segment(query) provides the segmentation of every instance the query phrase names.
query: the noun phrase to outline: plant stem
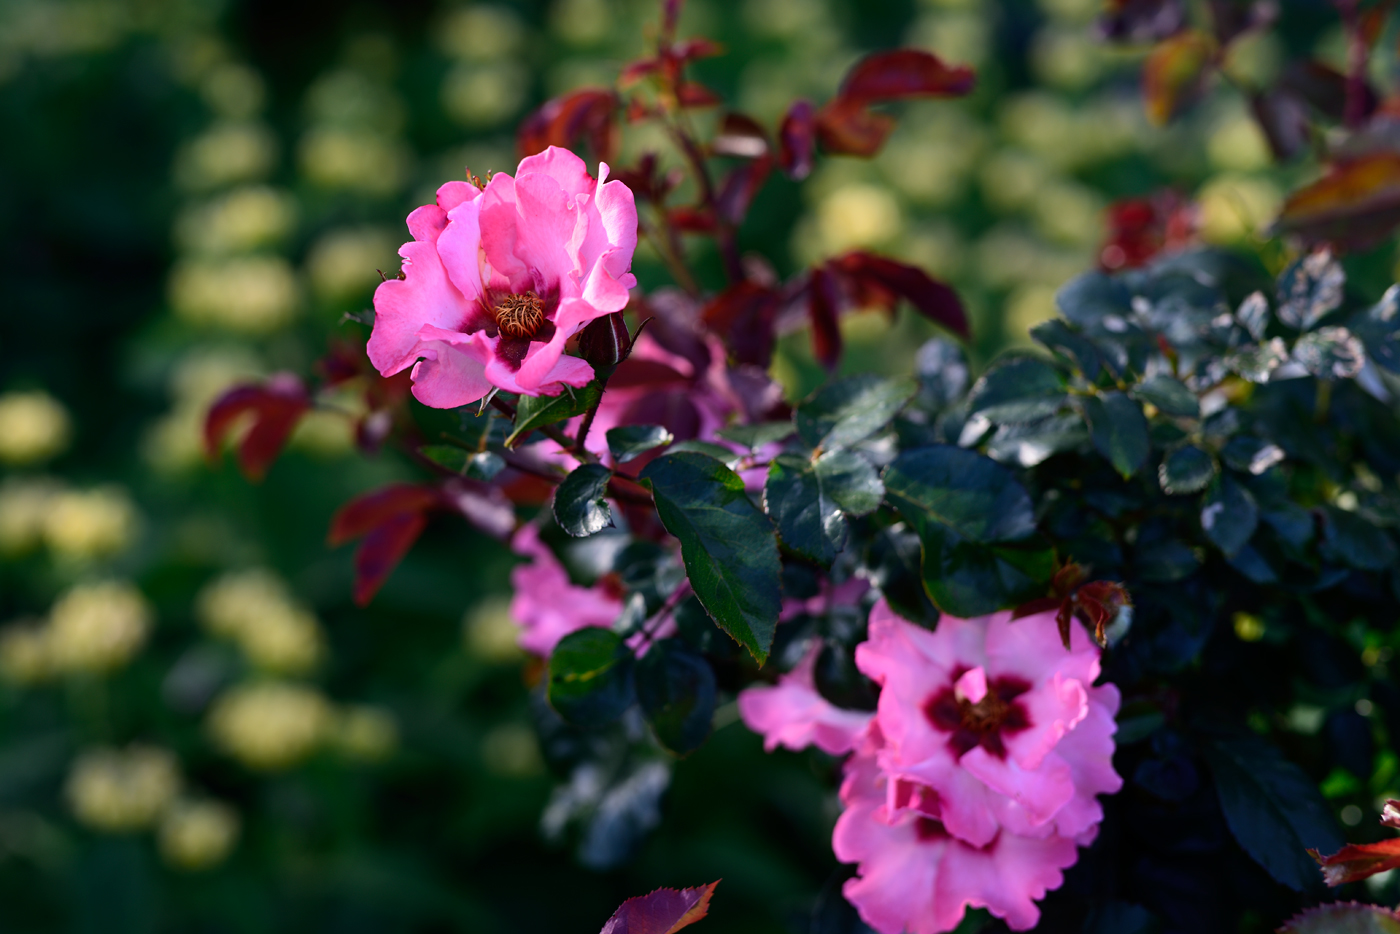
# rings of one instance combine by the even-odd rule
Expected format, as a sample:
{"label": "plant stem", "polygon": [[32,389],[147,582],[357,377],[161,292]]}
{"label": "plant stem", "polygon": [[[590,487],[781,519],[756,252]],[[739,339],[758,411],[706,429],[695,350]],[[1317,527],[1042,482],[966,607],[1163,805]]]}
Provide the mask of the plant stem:
{"label": "plant stem", "polygon": [[[561,429],[554,425],[545,425],[535,429],[557,443],[565,451],[569,451],[574,443]],[[491,405],[513,420],[515,419],[517,414],[516,407],[497,396],[493,396],[490,401]],[[579,455],[582,460],[589,462],[596,460],[591,453],[584,451]]]}

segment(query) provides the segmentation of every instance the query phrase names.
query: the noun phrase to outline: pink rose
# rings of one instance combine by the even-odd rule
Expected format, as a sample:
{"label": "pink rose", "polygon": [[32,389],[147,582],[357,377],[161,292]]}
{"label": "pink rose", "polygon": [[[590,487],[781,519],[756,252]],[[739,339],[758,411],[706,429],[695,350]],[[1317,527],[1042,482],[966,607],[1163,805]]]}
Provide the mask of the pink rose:
{"label": "pink rose", "polygon": [[789,672],[780,676],[776,686],[747,688],[739,694],[738,705],[742,719],[749,729],[764,736],[766,750],[771,751],[778,746],[799,750],[813,744],[828,754],[837,755],[852,751],[874,716],[868,712],[840,709],[825,699],[817,691],[814,678],[815,666],[822,647],[821,639],[815,639],[801,661]]}
{"label": "pink rose", "polygon": [[541,657],[548,657],[560,639],[572,632],[588,627],[610,627],[621,612],[622,602],[601,586],[581,587],[570,582],[567,572],[539,537],[538,530],[533,524],[525,524],[516,532],[511,546],[516,553],[532,558],[531,562],[516,566],[511,573],[511,584],[515,591],[509,612],[522,630],[518,641],[522,649]]}
{"label": "pink rose", "polygon": [[607,181],[608,165],[601,164],[597,181],[587,174],[584,162],[568,150],[552,147],[521,161],[516,176],[496,174],[482,190],[467,182],[449,182],[439,189],[436,204],[419,207],[407,219],[414,240],[402,246],[403,278],[384,281],[375,293],[376,320],[367,349],[372,363],[386,377],[412,365],[413,393],[424,404],[445,409],[477,401],[494,387],[531,396],[559,394],[565,386],[582,387],[594,377],[589,363],[564,353],[565,343],[593,319],[624,308],[636,279],[629,273],[637,238],[637,216],[632,192],[620,181]]}

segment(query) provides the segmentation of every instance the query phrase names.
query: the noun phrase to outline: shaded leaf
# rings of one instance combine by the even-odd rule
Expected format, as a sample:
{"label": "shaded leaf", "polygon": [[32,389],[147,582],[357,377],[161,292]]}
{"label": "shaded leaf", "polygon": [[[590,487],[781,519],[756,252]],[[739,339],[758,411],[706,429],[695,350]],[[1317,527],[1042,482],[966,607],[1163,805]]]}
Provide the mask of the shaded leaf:
{"label": "shaded leaf", "polygon": [[571,149],[578,140],[585,138],[598,160],[611,162],[616,143],[615,116],[620,102],[613,91],[603,89],[581,89],[549,100],[521,121],[517,133],[517,145],[521,155],[526,156],[542,152],[551,145]]}
{"label": "shaded leaf", "polygon": [[764,489],[764,508],[776,524],[779,537],[785,547],[801,556],[824,565],[830,565],[845,544],[848,528],[845,518],[834,501],[824,494],[813,466],[806,458],[784,455],[775,459],[770,466]]}
{"label": "shaded leaf", "polygon": [[1327,243],[1343,249],[1361,249],[1376,243],[1388,236],[1400,222],[1400,153],[1381,152],[1335,163],[1321,179],[1292,193],[1285,201],[1276,225],[1281,232],[1296,234],[1307,243]]}
{"label": "shaded leaf", "polygon": [[627,425],[607,430],[606,436],[609,450],[615,463],[619,464],[629,462],[647,451],[668,445],[673,441],[673,434],[662,426],[656,425]]}
{"label": "shaded leaf", "polygon": [[1305,910],[1288,921],[1279,930],[1279,934],[1400,934],[1400,913],[1378,906],[1348,902],[1320,905]]}
{"label": "shaded leaf", "polygon": [[1187,30],[1162,41],[1152,50],[1144,64],[1143,79],[1143,90],[1148,117],[1156,125],[1165,125],[1190,102],[1199,91],[1209,68],[1216,46],[1211,36],[1196,30]]}
{"label": "shaded leaf", "polygon": [[1327,249],[1321,249],[1302,257],[1291,264],[1281,275],[1278,282],[1278,318],[1292,328],[1308,331],[1321,319],[1341,305],[1344,296],[1345,274],[1340,264]]}
{"label": "shaded leaf", "polygon": [[630,899],[623,903],[604,926],[600,934],[672,934],[706,916],[710,900],[718,881],[705,886],[678,890],[662,888],[648,894]]}
{"label": "shaded leaf", "polygon": [[1356,377],[1365,365],[1365,350],[1361,341],[1346,328],[1337,326],[1329,326],[1307,333],[1300,338],[1293,348],[1293,359],[1311,374],[1322,379],[1348,379]]}
{"label": "shaded leaf", "polygon": [[1150,448],[1147,420],[1139,403],[1120,392],[1114,391],[1098,396],[1088,396],[1082,400],[1095,447],[1125,479],[1135,474],[1145,461]]}
{"label": "shaded leaf", "polygon": [[840,272],[855,308],[879,307],[893,312],[899,299],[905,299],[924,317],[965,338],[970,334],[966,313],[955,290],[917,267],[861,251],[854,251],[835,258],[827,266]]}
{"label": "shaded leaf", "polygon": [[1042,594],[1056,567],[1053,548],[979,544],[965,539],[939,523],[927,522],[918,530],[922,546],[922,575],[925,588],[933,603],[942,611],[961,618],[971,618],[1014,607]]}
{"label": "shaded leaf", "polygon": [[832,272],[824,265],[812,269],[807,291],[808,299],[808,315],[810,323],[814,357],[830,372],[835,370],[840,360],[842,349],[842,337],[839,324],[840,302]]}
{"label": "shaded leaf", "polygon": [[775,338],[776,317],[781,303],[781,295],[774,289],[745,280],[720,293],[706,305],[702,312],[704,323],[724,340],[726,346],[737,361],[767,368],[771,362]]}
{"label": "shaded leaf", "polygon": [[717,433],[719,437],[751,449],[757,449],[782,440],[794,434],[797,430],[791,421],[765,422],[749,425],[735,425],[720,429]]}
{"label": "shaded leaf", "polygon": [[597,627],[587,627],[566,635],[556,646],[549,660],[548,670],[547,697],[550,704],[565,720],[583,727],[598,727],[617,719],[634,701],[634,690],[632,671],[634,659],[619,635],[611,630]]}
{"label": "shaded leaf", "polygon": [[1259,512],[1253,496],[1230,476],[1225,474],[1208,494],[1200,515],[1201,526],[1207,538],[1229,557],[1233,557],[1249,540],[1257,527]]}
{"label": "shaded leaf", "polygon": [[1301,892],[1318,882],[1316,869],[1306,852],[1310,848],[1335,852],[1343,844],[1329,810],[1313,782],[1298,767],[1283,757],[1273,746],[1255,735],[1212,739],[1203,746],[1227,824],[1241,847],[1279,882]]}
{"label": "shaded leaf", "polygon": [[828,497],[844,512],[852,516],[864,516],[878,509],[884,494],[884,486],[875,468],[863,457],[853,451],[828,451],[818,456],[813,465],[823,496]]}
{"label": "shaded leaf", "polygon": [[779,146],[778,164],[792,180],[800,181],[808,176],[812,170],[815,147],[815,118],[811,103],[805,100],[799,100],[793,103],[783,120],[778,132]]}
{"label": "shaded leaf", "polygon": [[936,445],[903,452],[885,469],[884,481],[888,498],[928,543],[923,529],[935,525],[944,527],[970,542],[991,543],[1017,541],[1028,537],[1035,531],[1035,518],[1030,497],[1009,470],[977,452],[946,445]]}
{"label": "shaded leaf", "polygon": [[1159,468],[1159,483],[1163,491],[1169,495],[1178,495],[1198,492],[1205,489],[1215,477],[1216,470],[1214,461],[1208,453],[1195,445],[1186,445],[1168,453]]}
{"label": "shaded leaf", "polygon": [[1012,357],[995,363],[974,385],[968,397],[969,411],[994,423],[1029,423],[1055,414],[1067,400],[1064,378],[1048,363],[1035,357]]}
{"label": "shaded leaf", "polygon": [[1060,319],[1050,319],[1032,328],[1030,332],[1031,338],[1053,352],[1065,358],[1075,365],[1090,382],[1096,379],[1101,368],[1101,362],[1099,352],[1090,340],[1070,327],[1066,322]]}
{"label": "shaded leaf", "polygon": [[871,581],[897,614],[926,628],[934,628],[939,618],[938,609],[933,604],[923,586],[921,574],[921,545],[917,535],[901,523],[879,533],[870,541],[865,558]]}
{"label": "shaded leaf", "polygon": [[1247,436],[1236,436],[1230,440],[1222,452],[1222,456],[1230,468],[1258,476],[1285,459],[1285,453],[1278,445]]}
{"label": "shaded leaf", "polygon": [[1077,448],[1090,437],[1082,417],[1077,412],[1049,417],[1029,424],[1003,424],[998,427],[987,444],[986,454],[1000,463],[1013,463],[1022,467],[1034,467],[1055,454]]}
{"label": "shaded leaf", "polygon": [[1055,295],[1056,308],[1070,321],[1082,327],[1091,327],[1097,325],[1107,316],[1124,316],[1131,313],[1132,294],[1121,281],[1097,271],[1091,271],[1072,279],[1060,288]]}
{"label": "shaded leaf", "polygon": [[360,496],[341,507],[333,516],[327,542],[334,547],[356,538],[364,538],[354,557],[355,571],[354,600],[360,606],[366,605],[414,543],[426,525],[426,513],[443,505],[442,497],[434,487],[409,484],[395,484]]}
{"label": "shaded leaf", "polygon": [[682,757],[700,747],[710,735],[716,697],[716,684],[714,672],[706,660],[686,647],[681,639],[672,638],[657,641],[637,663],[635,677],[637,696],[643,712],[657,739],[667,749]]}
{"label": "shaded leaf", "polygon": [[1392,373],[1400,373],[1400,285],[1392,285],[1375,305],[1350,319],[1351,329],[1362,341],[1368,354],[1380,366]]}
{"label": "shaded leaf", "polygon": [[512,430],[505,442],[506,447],[513,447],[530,431],[584,414],[599,402],[602,390],[596,380],[581,388],[563,392],[555,396],[520,396]]}
{"label": "shaded leaf", "polygon": [[261,480],[282,449],[301,417],[311,409],[311,400],[302,381],[293,374],[276,374],[261,385],[238,385],[223,394],[211,406],[204,420],[204,444],[207,455],[211,460],[217,458],[225,437],[240,418],[251,413],[254,419],[238,448],[239,465],[246,478],[255,482]]}
{"label": "shaded leaf", "polygon": [[1200,406],[1198,398],[1180,381],[1166,374],[1159,374],[1131,389],[1129,394],[1138,401],[1150,403],[1165,414],[1178,417],[1196,418],[1200,417]]}
{"label": "shaded leaf", "polygon": [[836,450],[857,444],[884,428],[913,395],[917,388],[912,380],[905,378],[886,380],[872,374],[863,374],[828,383],[798,406],[795,415],[796,429],[803,442],[813,449]]}
{"label": "shaded leaf", "polygon": [[1394,564],[1400,555],[1393,539],[1387,531],[1374,525],[1356,513],[1329,506],[1322,511],[1326,518],[1320,549],[1325,557],[1359,569],[1381,571]]}
{"label": "shaded leaf", "polygon": [[596,533],[612,524],[610,508],[606,500],[608,484],[611,478],[611,471],[599,464],[583,464],[568,475],[556,490],[553,502],[553,513],[558,524],[565,533],[574,537],[585,537]]}
{"label": "shaded leaf", "polygon": [[969,383],[969,368],[962,350],[954,343],[942,338],[932,338],[920,347],[915,360],[915,372],[920,384],[919,399],[925,406],[936,409],[942,409],[963,396]]}
{"label": "shaded leaf", "polygon": [[683,560],[695,594],[714,620],[762,664],[770,651],[781,603],[780,564],[775,535],[770,520],[748,499],[742,480],[719,461],[695,452],[667,453],[648,464],[639,478],[652,491],[660,518],[666,529],[680,541]]}

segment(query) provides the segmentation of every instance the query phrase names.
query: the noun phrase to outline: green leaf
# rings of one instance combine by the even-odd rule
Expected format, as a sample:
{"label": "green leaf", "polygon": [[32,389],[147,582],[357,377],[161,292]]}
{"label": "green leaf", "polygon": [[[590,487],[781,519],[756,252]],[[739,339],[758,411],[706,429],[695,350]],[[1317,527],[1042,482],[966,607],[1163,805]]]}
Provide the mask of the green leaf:
{"label": "green leaf", "polygon": [[583,464],[570,473],[559,486],[554,496],[553,511],[556,521],[564,532],[573,537],[585,537],[596,533],[612,524],[610,509],[606,501],[607,487],[612,474],[606,467],[598,464]]}
{"label": "green leaf", "polygon": [[1150,447],[1148,424],[1140,404],[1120,392],[1114,391],[1098,396],[1084,397],[1084,409],[1095,447],[1113,466],[1126,480],[1138,471],[1146,460]]}
{"label": "green leaf", "polygon": [[762,664],[770,651],[781,604],[781,568],[776,538],[771,522],[749,499],[741,479],[719,461],[695,452],[668,453],[649,463],[639,478],[651,490],[664,527],[680,541],[683,560],[694,592],[713,619]]}
{"label": "green leaf", "polygon": [[1365,364],[1365,349],[1361,341],[1346,328],[1337,326],[1328,326],[1306,334],[1293,347],[1293,359],[1311,374],[1322,379],[1351,379],[1358,375]]}
{"label": "green leaf", "polygon": [[506,447],[513,447],[524,435],[533,430],[584,414],[600,401],[602,389],[596,379],[579,389],[567,390],[555,396],[535,396],[521,395],[518,400],[516,416],[512,430],[505,442]]}
{"label": "green leaf", "polygon": [[1185,445],[1168,453],[1159,468],[1158,476],[1161,489],[1170,496],[1198,492],[1206,488],[1215,477],[1216,469],[1214,461],[1206,451],[1194,445]]}
{"label": "green leaf", "polygon": [[998,427],[987,445],[986,455],[1001,463],[1010,463],[1025,467],[1036,466],[1055,454],[1076,448],[1089,439],[1089,435],[1082,416],[1076,412],[1053,416],[1028,424],[1003,424]]}
{"label": "green leaf", "polygon": [[1067,359],[1077,367],[1090,382],[1096,379],[1102,366],[1099,352],[1091,341],[1060,319],[1050,319],[1030,329],[1031,338],[1053,352]]}
{"label": "green leaf", "polygon": [[1229,475],[1225,475],[1212,487],[1200,514],[1201,525],[1206,537],[1228,557],[1233,557],[1251,538],[1257,526],[1259,511],[1253,496]]}
{"label": "green leaf", "polygon": [[1374,525],[1361,515],[1328,505],[1324,510],[1327,521],[1320,549],[1324,557],[1363,570],[1385,570],[1397,561],[1397,549],[1393,539],[1385,530]]}
{"label": "green leaf", "polygon": [[865,557],[865,563],[870,572],[870,579],[895,612],[905,619],[930,629],[936,626],[939,616],[938,608],[933,605],[922,583],[921,570],[921,546],[918,537],[901,523],[882,531],[870,542]]}
{"label": "green leaf", "polygon": [[1010,608],[1043,595],[1055,569],[1054,549],[1046,547],[1021,548],[972,542],[935,523],[930,523],[919,531],[923,547],[922,574],[924,585],[933,603],[942,611],[957,617],[970,618]]}
{"label": "green leaf", "polygon": [[464,474],[471,454],[467,451],[454,445],[442,444],[420,446],[417,450],[419,454],[441,467],[458,474]]}
{"label": "green leaf", "polygon": [[791,421],[776,421],[747,425],[734,425],[721,429],[717,432],[718,436],[751,449],[757,449],[791,436],[797,430]]}
{"label": "green leaf", "polygon": [[506,463],[500,455],[491,451],[481,451],[469,457],[466,466],[466,475],[484,482],[490,482],[506,467]]}
{"label": "green leaf", "polygon": [[1305,331],[1309,330],[1328,314],[1340,306],[1343,301],[1346,277],[1341,265],[1328,251],[1322,250],[1300,257],[1281,274],[1278,281],[1278,319],[1289,326]]}
{"label": "green leaf", "polygon": [[1350,902],[1319,905],[1308,909],[1286,922],[1279,930],[1279,934],[1400,934],[1400,914],[1390,909],[1374,905]]}
{"label": "green leaf", "polygon": [[1344,845],[1328,807],[1311,779],[1263,739],[1250,734],[1236,737],[1210,739],[1203,748],[1214,778],[1217,794],[1229,828],[1243,849],[1278,881],[1298,891],[1321,887],[1321,874],[1306,850],[1311,847],[1330,854]]}
{"label": "green leaf", "polygon": [[736,453],[723,445],[712,442],[692,439],[673,444],[669,450],[670,453],[692,452],[701,454],[720,461],[732,470],[742,459],[743,455]]}
{"label": "green leaf", "polygon": [[844,513],[855,517],[867,515],[878,509],[884,496],[884,486],[876,470],[867,459],[852,451],[827,451],[818,457],[813,465],[823,495],[834,501]]}
{"label": "green leaf", "polygon": [[797,407],[795,418],[797,431],[803,442],[813,449],[835,450],[855,445],[884,428],[917,391],[917,384],[909,378],[886,380],[872,374],[866,374],[828,383]]}
{"label": "green leaf", "polygon": [[686,647],[681,639],[672,638],[657,641],[637,663],[635,676],[637,696],[644,714],[659,742],[671,752],[683,756],[700,747],[710,735],[716,699],[716,682],[713,670],[706,660]]}
{"label": "green leaf", "polygon": [[1133,398],[1153,405],[1166,415],[1181,417],[1196,418],[1200,417],[1200,407],[1198,398],[1180,381],[1165,374],[1159,374],[1133,388],[1130,392]]}
{"label": "green leaf", "polygon": [[615,463],[619,464],[629,462],[647,451],[670,444],[674,437],[664,426],[654,425],[629,425],[610,429],[606,433],[608,446]]}
{"label": "green leaf", "polygon": [[1225,357],[1224,362],[1228,368],[1249,382],[1264,383],[1268,381],[1271,374],[1288,359],[1287,347],[1281,338],[1275,337],[1256,345],[1246,347]]}
{"label": "green leaf", "polygon": [[959,538],[981,543],[1016,541],[1030,536],[1035,528],[1035,517],[1029,495],[1007,468],[976,452],[948,445],[936,445],[903,452],[885,470],[884,481],[888,497],[923,538],[925,526],[941,525],[956,533]]}
{"label": "green leaf", "polygon": [[633,657],[618,634],[605,628],[588,627],[566,635],[556,646],[549,660],[547,698],[556,711],[569,722],[586,727],[602,726],[616,719],[630,706],[634,698],[632,674]]}
{"label": "green leaf", "polygon": [[1045,360],[1033,357],[1013,357],[997,362],[975,383],[968,397],[969,412],[997,424],[1028,424],[1054,414],[1064,405],[1066,398],[1064,377]]}
{"label": "green leaf", "polygon": [[1132,292],[1120,281],[1095,270],[1072,279],[1059,289],[1055,296],[1056,306],[1066,318],[1080,326],[1090,326],[1095,324],[1108,315],[1126,316],[1132,313]]}
{"label": "green leaf", "polygon": [[823,492],[814,467],[806,458],[790,455],[783,455],[775,459],[770,466],[764,490],[764,508],[776,524],[779,538],[789,550],[810,560],[829,566],[844,546],[848,530],[846,519],[834,501]]}

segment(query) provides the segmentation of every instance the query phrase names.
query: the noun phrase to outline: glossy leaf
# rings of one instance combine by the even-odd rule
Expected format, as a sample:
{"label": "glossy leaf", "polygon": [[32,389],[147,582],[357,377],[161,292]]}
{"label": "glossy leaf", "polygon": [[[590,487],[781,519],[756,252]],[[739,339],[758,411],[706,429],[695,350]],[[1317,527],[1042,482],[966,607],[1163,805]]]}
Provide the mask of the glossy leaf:
{"label": "glossy leaf", "polygon": [[1165,125],[1189,103],[1199,90],[1209,67],[1215,50],[1214,39],[1200,31],[1188,30],[1160,42],[1149,55],[1144,65],[1143,90],[1148,116],[1154,124]]}
{"label": "glossy leaf", "polygon": [[1180,381],[1165,374],[1159,374],[1133,388],[1129,393],[1133,398],[1153,405],[1164,414],[1177,417],[1200,418],[1200,406],[1198,398]]}
{"label": "glossy leaf", "polygon": [[1227,824],[1241,847],[1277,881],[1299,891],[1318,885],[1318,872],[1307,852],[1309,848],[1330,852],[1340,849],[1342,842],[1328,807],[1310,778],[1262,738],[1249,735],[1207,741],[1204,748]]}
{"label": "glossy leaf", "polygon": [[1003,424],[996,429],[986,447],[986,455],[1001,463],[1015,464],[1022,467],[1034,467],[1055,454],[1079,448],[1090,437],[1084,420],[1077,412],[1051,417],[1027,424]]}
{"label": "glossy leaf", "polygon": [[1100,354],[1091,341],[1076,331],[1061,319],[1051,319],[1033,327],[1030,331],[1031,338],[1045,347],[1067,359],[1084,374],[1085,378],[1091,381],[1097,378],[1101,367]]}
{"label": "glossy leaf", "polygon": [[1089,422],[1095,448],[1111,463],[1116,471],[1126,479],[1136,473],[1146,460],[1150,447],[1147,421],[1140,404],[1121,392],[1114,391],[1098,396],[1090,396],[1083,399],[1085,415]]}
{"label": "glossy leaf", "polygon": [[1212,489],[1200,514],[1201,525],[1206,537],[1227,555],[1233,557],[1251,538],[1257,526],[1258,518],[1258,508],[1253,496],[1242,486],[1227,474]]}
{"label": "glossy leaf", "polygon": [[886,380],[872,374],[864,374],[828,383],[798,406],[795,417],[797,431],[803,442],[813,449],[837,450],[855,445],[884,428],[915,393],[917,386],[912,380],[905,378]]}
{"label": "glossy leaf", "polygon": [[1100,324],[1104,318],[1111,316],[1125,316],[1131,313],[1132,294],[1119,279],[1095,271],[1083,274],[1069,281],[1058,290],[1055,297],[1056,306],[1063,315],[1072,322],[1082,327],[1088,327]]}
{"label": "glossy leaf", "polygon": [[550,705],[567,721],[583,727],[598,727],[616,720],[634,701],[633,668],[634,659],[618,634],[608,629],[588,627],[566,635],[556,646],[549,660],[547,695]]}
{"label": "glossy leaf", "polygon": [[1026,424],[1050,416],[1063,407],[1066,397],[1064,378],[1045,361],[1032,357],[1011,357],[995,363],[974,385],[968,397],[968,410],[992,423]]}
{"label": "glossy leaf", "polygon": [[1319,905],[1305,910],[1285,923],[1279,930],[1279,934],[1400,934],[1400,913],[1380,906],[1348,902]]}
{"label": "glossy leaf", "polygon": [[705,886],[683,889],[658,889],[646,895],[629,899],[623,903],[604,926],[600,934],[673,934],[706,916],[711,898],[718,881]]}
{"label": "glossy leaf", "polygon": [[845,544],[848,528],[845,518],[834,501],[824,494],[812,464],[805,458],[787,455],[776,458],[770,466],[764,489],[764,509],[774,521],[782,544],[792,552],[823,565],[830,565]]}
{"label": "glossy leaf", "polygon": [[669,452],[676,453],[689,451],[702,454],[719,461],[731,470],[735,469],[739,462],[743,459],[742,455],[719,443],[695,439],[674,443],[669,449]]}
{"label": "glossy leaf", "polygon": [[1042,594],[1055,569],[1054,550],[1046,547],[1021,547],[981,544],[964,539],[944,526],[927,522],[919,531],[922,547],[922,574],[925,587],[933,603],[942,611],[961,618],[971,618],[1014,607]]}
{"label": "glossy leaf", "polygon": [[607,468],[599,464],[583,464],[570,473],[556,490],[553,502],[553,513],[558,524],[565,533],[574,537],[585,537],[596,533],[612,524],[611,510],[606,500],[608,484],[612,475]]}
{"label": "glossy leaf", "polygon": [[1235,313],[1235,321],[1245,328],[1254,340],[1260,341],[1264,339],[1271,316],[1268,301],[1262,292],[1254,291],[1241,304]]}
{"label": "glossy leaf", "polygon": [[1279,278],[1277,318],[1290,327],[1305,331],[1310,330],[1325,316],[1339,307],[1344,299],[1345,274],[1340,263],[1334,258],[1329,250],[1323,249],[1304,256],[1292,263]]}
{"label": "glossy leaf", "polygon": [[813,465],[815,474],[824,496],[829,497],[844,512],[852,516],[865,516],[879,508],[884,492],[884,487],[878,473],[868,460],[853,451],[828,451],[818,456]]}
{"label": "glossy leaf", "polygon": [[1180,495],[1198,492],[1205,489],[1216,476],[1215,460],[1205,451],[1196,445],[1185,445],[1168,453],[1159,468],[1159,485],[1167,495]]}
{"label": "glossy leaf", "polygon": [[418,448],[418,453],[439,466],[451,472],[464,475],[472,454],[468,451],[454,445],[442,444],[426,445]]}
{"label": "glossy leaf", "polygon": [[520,396],[512,430],[505,442],[506,447],[513,447],[530,431],[581,415],[598,403],[601,397],[601,388],[595,380],[579,389],[566,390],[555,396]]}
{"label": "glossy leaf", "polygon": [[694,592],[711,617],[762,665],[771,647],[781,603],[780,566],[776,538],[770,521],[748,498],[742,480],[719,461],[695,452],[665,453],[645,467],[639,478],[652,491],[663,526],[680,541],[683,561]]}
{"label": "glossy leaf", "polygon": [[1027,538],[1035,531],[1035,517],[1029,495],[1008,469],[978,453],[947,445],[937,445],[903,452],[885,469],[884,480],[887,496],[928,544],[925,529],[938,525],[956,534],[958,538],[977,543],[1011,542]]}
{"label": "glossy leaf", "polygon": [[688,649],[682,639],[673,638],[656,641],[636,664],[635,679],[637,696],[643,712],[657,739],[667,750],[683,756],[699,748],[710,734],[716,699],[716,683],[713,669],[703,657]]}
{"label": "glossy leaf", "polygon": [[1251,383],[1267,383],[1273,373],[1288,360],[1287,346],[1281,338],[1275,337],[1260,344],[1244,348],[1224,358],[1224,365]]}
{"label": "glossy leaf", "polygon": [[796,430],[791,420],[781,422],[765,422],[748,425],[734,425],[718,430],[719,437],[751,449],[758,449],[785,439],[794,434]]}
{"label": "glossy leaf", "polygon": [[672,433],[660,425],[627,425],[610,429],[606,433],[609,450],[615,463],[620,464],[629,462],[647,451],[668,445],[673,441]]}

